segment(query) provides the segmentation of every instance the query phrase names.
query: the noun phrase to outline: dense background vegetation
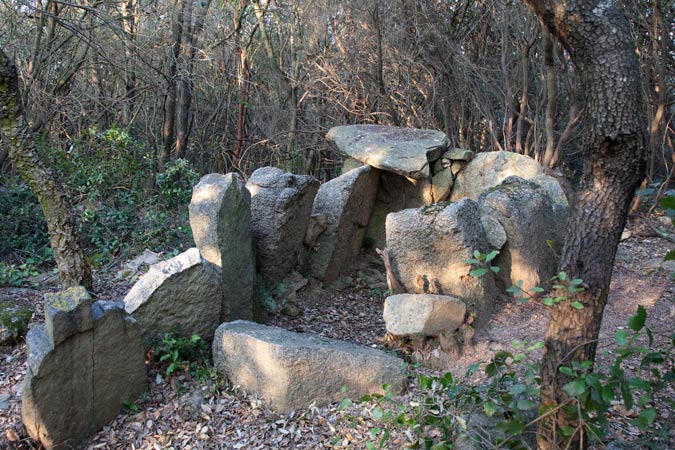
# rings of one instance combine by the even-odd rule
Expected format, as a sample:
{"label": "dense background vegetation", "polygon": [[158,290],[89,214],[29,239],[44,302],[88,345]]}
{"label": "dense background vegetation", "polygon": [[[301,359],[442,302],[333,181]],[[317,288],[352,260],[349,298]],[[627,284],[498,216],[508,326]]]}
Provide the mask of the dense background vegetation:
{"label": "dense background vegetation", "polygon": [[[505,150],[529,154],[552,167],[572,174],[579,169],[578,149],[584,124],[579,82],[567,55],[524,5],[498,0],[401,1],[261,0],[135,0],[13,1],[0,3],[0,43],[18,65],[26,110],[43,155],[63,180],[83,225],[81,231],[93,263],[103,263],[130,248],[173,249],[190,241],[185,217],[190,188],[200,174],[236,170],[248,174],[262,165],[273,165],[326,180],[335,175],[339,160],[322,136],[333,125],[354,123],[377,123],[445,130],[455,145],[478,151]],[[665,190],[673,170],[675,54],[675,2],[668,0],[624,0],[641,59],[651,139],[647,184]],[[6,150],[0,150],[0,226],[0,257],[17,270],[23,264],[37,264],[50,258],[44,226],[34,219],[40,214],[33,196],[12,172]]]}

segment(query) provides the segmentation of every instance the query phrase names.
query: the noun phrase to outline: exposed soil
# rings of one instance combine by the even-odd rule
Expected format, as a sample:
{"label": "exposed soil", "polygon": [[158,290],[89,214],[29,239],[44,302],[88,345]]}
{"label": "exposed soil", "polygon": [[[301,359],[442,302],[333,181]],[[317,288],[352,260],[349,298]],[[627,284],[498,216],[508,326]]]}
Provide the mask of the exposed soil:
{"label": "exposed soil", "polygon": [[[90,449],[187,449],[366,448],[371,428],[382,425],[371,418],[372,404],[355,404],[342,410],[336,405],[316,407],[283,415],[272,413],[260,401],[230,385],[226,380],[197,381],[185,374],[166,379],[159,374],[162,368],[151,362],[148,370],[152,381],[149,394],[138,403],[138,412],[123,413],[81,448]],[[640,304],[648,310],[647,324],[654,332],[658,345],[664,343],[675,330],[675,284],[672,272],[659,267],[660,259],[673,244],[653,234],[639,222],[628,225],[632,236],[620,244],[599,344],[598,363],[601,367],[611,361],[615,329],[622,327]],[[324,289],[311,283],[298,291],[298,296],[292,316],[280,314],[270,318],[270,323],[295,331],[308,332],[382,348],[385,330],[382,314],[385,287],[381,261],[371,253],[363,253],[350,277],[341,279],[337,289]],[[471,364],[488,361],[498,350],[509,350],[514,340],[536,342],[543,339],[548,317],[548,308],[534,302],[518,305],[510,299],[502,298],[496,304],[493,318],[488,327],[476,333],[472,351],[449,364],[447,369],[460,377]],[[21,424],[21,386],[26,370],[25,343],[0,349],[0,448],[33,449],[41,447],[25,437]],[[612,413],[609,438],[640,442],[640,432],[628,421],[635,415],[618,406]],[[36,307],[35,322],[43,321],[42,296],[46,290],[55,290],[54,285],[37,289],[0,289],[0,297],[10,297]],[[97,280],[95,296],[104,299],[121,299],[130,287],[129,283],[102,278]],[[674,425],[671,409],[660,407],[657,422],[661,426]],[[670,430],[668,441],[652,442],[650,448],[675,449],[675,430]],[[395,433],[387,448],[405,448],[408,439],[404,433]],[[409,402],[417,392],[412,376],[407,390],[400,398],[402,402]],[[443,373],[411,366],[410,372]],[[671,386],[664,394],[675,401],[675,392]],[[471,381],[478,381],[481,377],[479,371]]]}

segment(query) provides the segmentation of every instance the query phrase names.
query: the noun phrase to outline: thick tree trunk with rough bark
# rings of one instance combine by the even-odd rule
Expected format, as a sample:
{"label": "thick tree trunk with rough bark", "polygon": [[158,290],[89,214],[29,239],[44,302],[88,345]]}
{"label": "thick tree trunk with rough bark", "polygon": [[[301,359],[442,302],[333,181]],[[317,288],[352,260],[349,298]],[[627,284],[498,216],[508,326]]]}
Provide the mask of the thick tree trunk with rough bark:
{"label": "thick tree trunk with rough bark", "polygon": [[64,288],[80,285],[92,290],[92,277],[91,270],[78,239],[76,224],[65,198],[53,175],[43,164],[36,150],[32,132],[25,118],[20,93],[16,67],[4,52],[0,51],[0,143],[8,150],[10,159],[14,167],[37,196],[43,211],[48,228],[55,260],[60,272],[61,283]]}
{"label": "thick tree trunk with rough bark", "polygon": [[[568,233],[559,268],[573,278],[581,278],[587,287],[585,291],[574,295],[572,300],[581,302],[585,307],[579,311],[565,302],[553,309],[547,332],[541,374],[542,380],[541,407],[554,407],[568,401],[562,387],[569,381],[558,369],[575,361],[594,360],[601,321],[608,294],[615,254],[634,192],[644,175],[647,139],[639,66],[634,43],[629,32],[629,22],[613,2],[606,0],[525,0],[569,53],[581,79],[585,114],[585,132],[583,140],[584,162],[583,174],[568,224]],[[577,425],[560,411],[540,426],[539,449],[574,448],[588,444],[578,431],[567,443],[554,430],[562,425]]]}

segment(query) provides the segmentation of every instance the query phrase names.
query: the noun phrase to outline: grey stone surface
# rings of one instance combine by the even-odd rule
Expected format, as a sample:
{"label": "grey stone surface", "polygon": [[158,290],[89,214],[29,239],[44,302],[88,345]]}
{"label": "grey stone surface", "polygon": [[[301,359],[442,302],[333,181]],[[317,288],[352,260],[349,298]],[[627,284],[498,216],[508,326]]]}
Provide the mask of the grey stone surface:
{"label": "grey stone surface", "polygon": [[327,284],[331,283],[339,277],[342,272],[350,267],[353,259],[357,255],[362,244],[369,218],[371,215],[377,191],[379,171],[369,166],[361,166],[323,184],[315,198],[312,212],[312,216],[323,216],[326,221],[326,229],[318,236],[316,248],[309,251],[305,268],[308,273]]}
{"label": "grey stone surface", "polygon": [[230,173],[225,175],[211,174],[204,176],[194,188],[190,209],[190,222],[196,244],[205,260],[221,268],[222,294],[221,320],[252,319],[255,306],[255,259],[253,247],[251,221],[251,197],[242,180],[237,174]]}
{"label": "grey stone surface", "polygon": [[341,175],[346,173],[352,170],[353,169],[360,167],[364,165],[364,163],[356,159],[351,157],[347,157],[343,162],[341,169]]}
{"label": "grey stone surface", "polygon": [[180,335],[189,336],[197,334],[204,339],[210,339],[220,322],[223,293],[218,267],[202,259],[197,248],[192,248],[167,261],[151,266],[149,271],[141,277],[124,298],[125,308],[138,322],[146,339],[172,331],[178,331]]}
{"label": "grey stone surface", "polygon": [[67,338],[79,332],[84,332],[90,330],[93,325],[91,314],[91,306],[94,301],[84,287],[79,286],[55,293],[48,293],[44,295],[45,305],[45,325],[47,333],[53,345],[57,345]]}
{"label": "grey stone surface", "polygon": [[475,156],[474,152],[468,149],[458,148],[451,148],[446,151],[441,157],[450,161],[463,161],[467,162],[472,160]]}
{"label": "grey stone surface", "polygon": [[445,201],[448,197],[454,184],[454,178],[450,169],[448,168],[439,172],[432,177],[432,198],[433,202]]}
{"label": "grey stone surface", "polygon": [[481,222],[484,228],[490,249],[499,250],[505,245],[507,238],[506,231],[499,221],[494,217],[490,215],[481,215]]}
{"label": "grey stone surface", "polygon": [[546,287],[550,278],[556,273],[558,260],[556,254],[561,251],[563,243],[558,237],[564,234],[565,224],[557,221],[552,203],[544,189],[538,185],[518,177],[513,176],[505,179],[502,183],[481,196],[479,200],[482,217],[492,217],[499,221],[506,233],[507,241],[494,261],[501,269],[498,275],[506,288],[522,280],[524,289],[528,290],[536,286]]}
{"label": "grey stone surface", "polygon": [[383,316],[385,321],[387,331],[395,335],[403,335],[422,334],[428,336],[438,336],[442,331],[454,332],[464,321],[466,310],[465,304],[457,298],[443,295],[425,294],[401,294],[390,296],[385,300]]}
{"label": "grey stone surface", "polygon": [[439,158],[448,149],[449,141],[446,135],[440,131],[405,128],[377,125],[350,125],[334,127],[327,134],[327,139],[332,142],[342,151],[355,159],[379,169],[415,179],[428,179],[431,174],[428,165]]}
{"label": "grey stone surface", "polygon": [[122,303],[99,301],[89,305],[91,326],[88,330],[68,336],[56,345],[51,341],[45,326],[32,326],[27,336],[28,354],[28,370],[23,386],[22,419],[27,431],[32,438],[41,442],[46,449],[71,448],[88,438],[119,413],[125,401],[135,401],[147,388],[147,376],[145,366],[145,354],[140,330],[136,322],[124,312]]}
{"label": "grey stone surface", "polygon": [[318,181],[311,176],[286,173],[277,168],[264,167],[255,171],[251,176],[246,186],[251,193],[252,231],[255,243],[258,269],[266,286],[273,287],[295,268],[300,254],[312,207],[319,185]]}
{"label": "grey stone surface", "polygon": [[456,203],[433,205],[417,209],[408,209],[387,215],[386,228],[386,236],[387,246],[395,275],[409,293],[423,293],[418,281],[420,276],[437,285],[439,294],[450,295],[460,298],[466,305],[469,312],[475,314],[476,326],[484,326],[489,320],[491,307],[496,297],[496,289],[491,273],[479,278],[470,277],[471,266],[462,261],[473,257],[474,249],[484,253],[489,252],[489,245],[480,218],[478,204],[468,199],[464,199]]}
{"label": "grey stone surface", "polygon": [[382,384],[389,384],[393,392],[401,391],[405,378],[402,360],[378,350],[314,335],[297,333],[274,327],[243,321],[222,324],[217,330],[213,345],[214,364],[235,385],[240,385],[244,390],[255,394],[268,403],[273,409],[283,412],[299,408],[307,408],[313,401],[320,405],[341,400],[347,396],[353,399],[366,394],[383,392]]}
{"label": "grey stone surface", "polygon": [[475,201],[485,192],[498,185],[509,176],[516,176],[535,183],[543,187],[547,192],[556,212],[558,220],[565,222],[568,204],[564,191],[559,183],[554,177],[547,175],[544,168],[532,158],[512,152],[484,152],[476,154],[472,161],[467,164],[457,175],[450,199],[456,201],[462,198],[469,198]]}

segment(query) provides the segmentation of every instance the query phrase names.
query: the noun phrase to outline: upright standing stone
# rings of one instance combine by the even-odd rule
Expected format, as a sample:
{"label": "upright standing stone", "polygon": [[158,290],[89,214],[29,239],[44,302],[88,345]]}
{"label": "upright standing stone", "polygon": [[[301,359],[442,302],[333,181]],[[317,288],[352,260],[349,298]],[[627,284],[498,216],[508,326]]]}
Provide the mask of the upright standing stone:
{"label": "upright standing stone", "polygon": [[418,209],[408,209],[387,215],[386,228],[387,246],[395,275],[409,293],[422,293],[424,284],[419,281],[424,280],[435,287],[438,293],[457,297],[465,303],[468,311],[476,314],[476,324],[483,327],[489,320],[489,313],[497,293],[491,272],[482,277],[476,278],[469,276],[472,266],[462,261],[472,258],[475,250],[485,253],[489,251],[488,242],[481,221],[478,206],[475,202],[465,199],[447,206],[432,205]]}
{"label": "upright standing stone", "polygon": [[359,252],[373,207],[377,191],[379,171],[369,166],[361,166],[323,184],[316,196],[312,212],[312,216],[321,215],[326,218],[326,229],[318,238],[316,247],[308,253],[308,270],[312,276],[328,284],[337,279],[341,273],[351,265],[353,259]]}
{"label": "upright standing stone", "polygon": [[250,195],[243,182],[237,174],[210,174],[203,177],[195,187],[189,209],[191,226],[195,242],[203,258],[221,268],[223,300],[221,311],[221,320],[249,319],[253,318],[254,303],[255,261],[251,231],[251,200]]}
{"label": "upright standing stone", "polygon": [[267,286],[272,287],[292,271],[297,263],[310,217],[313,201],[319,187],[318,181],[310,176],[302,176],[283,172],[280,168],[264,167],[255,171],[251,176],[246,186],[251,194],[252,234],[255,242],[258,270]]}
{"label": "upright standing stone", "polygon": [[147,388],[147,376],[145,366],[145,355],[140,330],[136,322],[124,312],[122,303],[101,301],[93,302],[83,289],[72,288],[66,292],[46,295],[46,320],[49,326],[32,326],[27,336],[28,354],[28,369],[23,388],[23,422],[30,436],[41,443],[47,450],[73,448],[96,432],[120,412],[125,401],[135,401]]}
{"label": "upright standing stone", "polygon": [[537,286],[546,287],[548,281],[556,272],[558,263],[557,252],[561,251],[563,243],[559,237],[564,234],[566,223],[557,222],[553,206],[546,191],[538,185],[515,176],[507,178],[499,185],[481,196],[479,200],[480,209],[483,215],[497,220],[502,226],[506,234],[506,243],[494,261],[501,269],[498,275],[506,288],[522,280],[522,289],[529,290]]}

